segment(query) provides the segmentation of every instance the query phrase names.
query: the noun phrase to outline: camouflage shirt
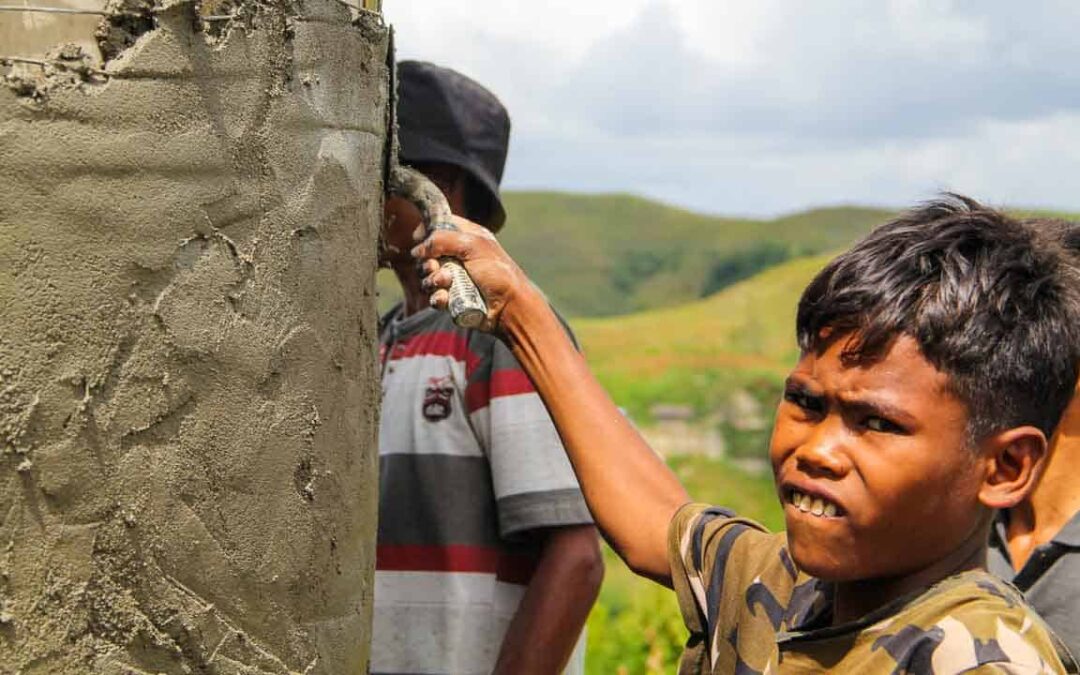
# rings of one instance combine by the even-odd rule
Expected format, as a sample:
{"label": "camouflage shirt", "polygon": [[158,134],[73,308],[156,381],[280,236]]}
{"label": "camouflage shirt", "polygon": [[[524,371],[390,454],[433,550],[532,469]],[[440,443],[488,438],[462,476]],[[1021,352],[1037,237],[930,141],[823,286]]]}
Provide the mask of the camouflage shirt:
{"label": "camouflage shirt", "polygon": [[785,535],[770,533],[756,523],[719,508],[690,503],[677,513],[670,528],[669,552],[673,581],[685,622],[691,634],[681,662],[680,675],[699,673],[797,673],[826,672],[870,674],[875,673],[1046,673],[1077,672],[1075,663],[1052,633],[1013,587],[981,570],[957,574],[932,587],[897,600],[853,622],[831,626],[830,585],[800,572],[788,553]]}

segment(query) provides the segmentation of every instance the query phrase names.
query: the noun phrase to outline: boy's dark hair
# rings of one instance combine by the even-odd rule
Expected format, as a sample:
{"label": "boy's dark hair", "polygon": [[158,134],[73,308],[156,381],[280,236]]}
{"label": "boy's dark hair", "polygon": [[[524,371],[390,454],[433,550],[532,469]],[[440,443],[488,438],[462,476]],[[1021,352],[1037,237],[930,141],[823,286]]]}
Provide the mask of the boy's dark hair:
{"label": "boy's dark hair", "polygon": [[837,339],[847,339],[842,357],[851,364],[869,363],[883,356],[900,334],[915,338],[925,359],[949,377],[953,392],[966,404],[969,412],[969,435],[974,442],[997,430],[1033,424],[1050,438],[1073,393],[1080,365],[1080,278],[1075,258],[1065,253],[1068,236],[1046,237],[1036,229],[971,199],[951,193],[908,212],[879,227],[827,265],[806,288],[798,306],[797,333],[800,349],[820,353]]}
{"label": "boy's dark hair", "polygon": [[1073,222],[1056,218],[1041,218],[1024,219],[1023,224],[1036,230],[1039,235],[1048,239],[1050,246],[1060,245],[1064,248],[1067,255],[1074,258],[1074,265],[1080,254],[1080,223]]}

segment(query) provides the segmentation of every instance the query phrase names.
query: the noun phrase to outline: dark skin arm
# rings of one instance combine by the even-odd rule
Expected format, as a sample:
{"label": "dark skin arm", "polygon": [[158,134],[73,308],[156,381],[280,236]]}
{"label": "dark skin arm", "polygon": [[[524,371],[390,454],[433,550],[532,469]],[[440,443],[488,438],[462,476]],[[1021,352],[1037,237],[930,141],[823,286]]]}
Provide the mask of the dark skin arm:
{"label": "dark skin arm", "polygon": [[544,298],[489,232],[463,219],[454,219],[461,232],[437,231],[413,251],[415,256],[425,259],[423,286],[435,307],[446,308],[450,278],[439,270],[438,256],[453,256],[462,261],[489,304],[487,327],[505,340],[541,395],[559,432],[590,509],[603,535],[634,572],[669,585],[671,573],[667,558],[667,528],[676,510],[690,498],[669,468],[622,415],[589,370],[583,356],[576,350]]}
{"label": "dark skin arm", "polygon": [[561,672],[565,667],[576,645],[589,612],[597,596],[603,576],[603,565],[595,527],[588,525],[554,528],[545,531],[541,558],[522,600],[504,638],[494,673],[498,675],[544,675]]}

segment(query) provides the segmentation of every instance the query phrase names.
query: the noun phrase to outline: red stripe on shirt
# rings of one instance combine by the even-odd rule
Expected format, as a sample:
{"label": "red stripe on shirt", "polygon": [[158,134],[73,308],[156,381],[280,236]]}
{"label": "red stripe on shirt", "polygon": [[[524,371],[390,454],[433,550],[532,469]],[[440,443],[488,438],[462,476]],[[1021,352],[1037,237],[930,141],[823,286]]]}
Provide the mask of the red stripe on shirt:
{"label": "red stripe on shirt", "polygon": [[467,411],[471,413],[488,405],[492,399],[503,396],[509,396],[536,392],[533,384],[524,371],[515,369],[501,369],[493,372],[490,379],[477,381],[469,384],[466,388],[464,395]]}
{"label": "red stripe on shirt", "polygon": [[522,585],[527,584],[535,570],[536,560],[530,556],[521,554],[508,554],[495,547],[455,545],[439,546],[411,545],[378,545],[376,559],[376,569],[386,571],[448,572],[493,574],[501,581]]}
{"label": "red stripe on shirt", "polygon": [[487,406],[490,401],[490,380],[483,378],[467,385],[464,394],[464,399],[467,412],[470,414]]}
{"label": "red stripe on shirt", "polygon": [[465,362],[467,374],[478,366],[481,358],[469,349],[466,334],[450,331],[435,331],[427,333],[422,333],[394,344],[388,351],[387,357],[392,361],[419,356],[448,356]]}
{"label": "red stripe on shirt", "polygon": [[508,396],[534,392],[535,389],[532,382],[524,371],[515,369],[496,370],[491,376],[491,398],[496,398],[502,396]]}

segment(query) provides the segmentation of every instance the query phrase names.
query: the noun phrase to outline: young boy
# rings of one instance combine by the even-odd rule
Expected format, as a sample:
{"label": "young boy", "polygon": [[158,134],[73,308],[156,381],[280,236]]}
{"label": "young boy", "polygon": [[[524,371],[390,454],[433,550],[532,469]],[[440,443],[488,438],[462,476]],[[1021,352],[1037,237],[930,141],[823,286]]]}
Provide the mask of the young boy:
{"label": "young boy", "polygon": [[[456,327],[447,314],[429,308],[415,260],[409,255],[413,232],[421,223],[420,213],[400,196],[387,199],[382,262],[395,272],[405,300],[390,312],[380,327],[383,393],[380,430],[379,513],[370,671],[376,675],[412,673],[464,675],[556,673],[580,675],[584,670],[582,628],[601,584],[603,566],[596,530],[546,408],[506,347],[493,336]],[[425,174],[443,191],[454,213],[465,214],[494,233],[502,227],[507,216],[498,192],[509,145],[510,115],[495,95],[462,73],[426,62],[404,61],[398,65],[400,159]]]}
{"label": "young boy", "polygon": [[787,525],[786,538],[725,510],[690,503],[680,483],[612,405],[526,276],[483,230],[457,219],[461,232],[437,232],[413,251],[423,262],[432,305],[445,308],[449,278],[437,266],[440,255],[460,258],[489,301],[488,329],[499,331],[529,374],[552,414],[593,515],[614,548],[636,572],[675,587],[691,635],[679,672],[1029,673],[1075,671],[1077,665],[1016,590],[985,572],[987,538],[995,511],[1018,503],[1030,493],[1045,464],[1046,447],[1077,381],[1080,341],[1074,282],[1065,275],[1063,257],[1037,244],[1030,229],[965,197],[949,196],[886,223],[828,265],[806,288],[798,308],[797,333],[802,352],[778,409],[769,453]]}
{"label": "young boy", "polygon": [[[1000,512],[991,533],[988,569],[1017,586],[1031,605],[1059,635],[1074,655],[1080,654],[1080,487],[1076,481],[1080,465],[1080,381],[1052,440],[1049,459],[1038,486],[1027,498],[1009,510]],[[1027,223],[1052,239],[1047,245],[1063,244],[1074,260],[1075,274],[1080,275],[1080,225],[1058,221],[1035,220]]]}
{"label": "young boy", "polygon": [[1052,441],[1048,464],[1037,488],[1028,498],[998,516],[991,533],[988,569],[1017,587],[1029,603],[1059,635],[1074,655],[1080,653],[1080,487],[1077,483],[1077,473],[1080,468],[1080,382],[1078,390]]}

